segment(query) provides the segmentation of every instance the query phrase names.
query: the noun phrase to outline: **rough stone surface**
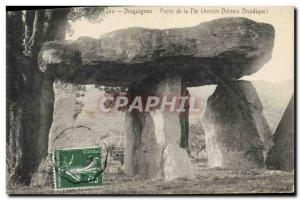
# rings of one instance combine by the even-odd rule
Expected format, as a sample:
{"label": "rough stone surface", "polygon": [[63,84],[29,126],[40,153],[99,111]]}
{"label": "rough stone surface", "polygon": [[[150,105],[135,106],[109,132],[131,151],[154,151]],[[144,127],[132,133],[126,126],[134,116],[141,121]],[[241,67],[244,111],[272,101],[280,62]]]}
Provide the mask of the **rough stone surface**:
{"label": "rough stone surface", "polygon": [[269,169],[274,169],[290,171],[294,170],[294,140],[295,136],[294,133],[295,129],[294,124],[294,95],[293,95],[287,107],[277,128],[273,136],[274,144],[274,145],[269,152],[267,157],[266,164]]}
{"label": "rough stone surface", "polygon": [[[186,150],[180,147],[180,130],[179,117],[168,115],[157,110],[149,113],[140,113],[137,115],[133,114],[127,115],[127,121],[131,121],[127,127],[129,128],[127,134],[125,142],[125,173],[129,175],[139,175],[143,178],[148,179],[159,179],[170,180],[181,177],[190,178],[194,178],[194,175],[191,163],[188,157]],[[175,126],[171,129],[170,123],[178,126]],[[134,118],[129,115],[135,115]],[[142,124],[137,124],[141,122],[142,120]],[[137,134],[138,136],[132,135]]]}
{"label": "rough stone surface", "polygon": [[[49,137],[48,152],[51,153],[55,147],[53,142],[60,142],[59,136],[64,130],[73,126],[74,120],[73,115],[74,117],[75,111],[75,98],[76,98],[75,94],[72,90],[71,85],[67,85],[65,91],[59,90],[55,90],[54,112],[53,115],[53,122],[50,129],[49,133]],[[65,148],[62,146],[58,147],[61,148]]]}
{"label": "rough stone surface", "polygon": [[274,39],[274,29],[271,25],[257,22],[244,18],[222,18],[206,22],[194,27],[159,30],[160,29],[130,28],[116,31],[102,35],[99,39],[95,39],[84,37],[80,38],[76,41],[60,42],[48,42],[44,44],[39,55],[39,66],[41,71],[47,73],[52,73],[57,77],[70,82],[86,84],[91,83],[98,83],[103,85],[124,86],[140,82],[150,75],[155,76],[167,71],[182,76],[182,81],[185,86],[195,86],[218,83],[223,80],[237,79],[245,75],[249,75],[260,69],[271,57]]}
{"label": "rough stone surface", "polygon": [[[170,180],[181,177],[190,178],[194,178],[194,176],[191,163],[188,157],[186,150],[180,147],[181,135],[181,130],[180,117],[178,112],[161,111],[157,109],[149,112],[137,112],[127,113],[126,118],[127,129],[125,139],[125,173],[131,175],[137,175],[147,179],[159,179]],[[169,95],[173,95],[177,96],[181,95],[181,82],[179,77],[172,79],[166,78],[158,83],[152,88],[152,92],[159,96],[159,94]],[[178,163],[184,163],[182,165]]]}
{"label": "rough stone surface", "polygon": [[[55,102],[54,103],[53,122],[49,134],[48,150],[48,156],[45,156],[32,178],[31,185],[38,186],[47,186],[52,187],[52,164],[51,157],[53,149],[85,147],[99,145],[103,147],[103,160],[106,154],[104,143],[108,146],[110,153],[108,159],[108,164],[105,172],[111,172],[118,173],[122,171],[122,164],[123,160],[116,159],[115,151],[115,147],[119,147],[122,151],[124,147],[123,139],[125,130],[125,117],[123,113],[113,113],[105,114],[100,112],[98,107],[99,100],[104,94],[104,92],[93,86],[85,86],[86,90],[84,93],[82,90],[78,91],[78,85],[66,84],[59,81],[54,83]],[[81,109],[78,110],[78,105],[82,105]],[[79,94],[83,93],[83,97]]]}
{"label": "rough stone surface", "polygon": [[173,144],[170,144],[166,145],[164,150],[163,153],[163,172],[165,180],[172,180],[178,178],[187,178],[191,179],[196,177],[195,176],[191,165],[191,162],[188,156],[186,151],[181,148],[179,148]]}
{"label": "rough stone surface", "polygon": [[180,113],[179,118],[180,116],[181,133],[181,137],[180,146],[183,148],[188,148],[189,142],[189,105],[190,96],[189,92],[187,88],[183,88],[182,91],[182,96],[185,96],[189,98],[188,101],[185,102],[184,107],[185,111]]}
{"label": "rough stone surface", "polygon": [[126,113],[125,120],[125,124],[126,130],[124,140],[124,152],[124,169],[125,173],[132,176],[138,173],[138,153],[140,142],[141,133],[143,128],[144,120],[143,113],[131,112],[130,113]]}
{"label": "rough stone surface", "polygon": [[215,167],[221,167],[233,169],[239,169],[260,168],[264,167],[265,156],[272,144],[272,136],[267,123],[263,116],[263,109],[256,91],[250,82],[246,81],[234,81],[225,84],[219,85],[216,89],[212,96],[209,97],[206,110],[204,116],[204,120],[203,125],[205,129],[206,141],[206,147],[208,155],[209,165]]}
{"label": "rough stone surface", "polygon": [[92,86],[85,86],[89,88],[80,93],[75,85],[72,84],[54,83],[55,98],[53,120],[49,135],[48,153],[52,153],[53,149],[62,148],[79,147],[83,147],[96,145],[100,145],[104,142],[108,145],[116,145],[123,146],[123,141],[125,115],[121,112],[107,113],[101,113],[99,106],[99,100],[104,96],[104,92]]}

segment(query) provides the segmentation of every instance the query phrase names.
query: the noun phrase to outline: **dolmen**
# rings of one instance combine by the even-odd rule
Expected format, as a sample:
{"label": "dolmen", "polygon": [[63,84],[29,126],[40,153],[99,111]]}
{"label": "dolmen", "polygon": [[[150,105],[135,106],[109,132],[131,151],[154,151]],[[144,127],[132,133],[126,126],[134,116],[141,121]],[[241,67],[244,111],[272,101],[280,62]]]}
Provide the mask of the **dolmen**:
{"label": "dolmen", "polygon": [[[82,37],[74,41],[53,41],[44,43],[39,55],[39,69],[44,75],[73,84],[96,84],[106,86],[123,87],[128,88],[128,94],[132,96],[138,95],[145,96],[149,95],[184,96],[188,87],[216,84],[217,88],[213,95],[209,98],[204,120],[206,130],[207,150],[210,166],[217,167],[249,169],[264,167],[264,162],[267,152],[272,144],[272,136],[262,112],[262,106],[258,96],[250,81],[237,80],[245,76],[257,72],[271,57],[274,41],[274,29],[272,25],[237,17],[238,18],[222,18],[203,23],[197,26],[185,28],[165,29],[128,28],[111,32],[103,35],[98,39]],[[181,141],[187,133],[188,112],[181,113],[175,112],[165,112],[160,109],[153,109],[147,112],[134,111],[126,113],[125,160],[124,168],[126,174],[134,176],[138,175],[146,179],[156,178],[166,180],[171,180],[177,178],[191,178],[195,177],[190,159],[185,148],[187,143]]]}

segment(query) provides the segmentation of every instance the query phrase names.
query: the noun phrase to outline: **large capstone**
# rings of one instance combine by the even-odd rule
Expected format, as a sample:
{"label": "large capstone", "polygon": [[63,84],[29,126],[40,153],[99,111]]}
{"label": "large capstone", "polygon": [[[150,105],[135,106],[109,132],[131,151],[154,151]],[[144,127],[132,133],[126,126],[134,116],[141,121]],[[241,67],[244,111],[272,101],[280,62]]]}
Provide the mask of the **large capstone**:
{"label": "large capstone", "polygon": [[295,137],[294,133],[295,129],[294,124],[294,95],[293,95],[287,107],[277,128],[274,134],[273,138],[274,142],[274,146],[273,146],[268,154],[267,161],[266,159],[266,164],[269,169],[274,169],[290,171],[294,170],[294,137]]}
{"label": "large capstone", "polygon": [[218,85],[214,93],[208,98],[207,108],[205,112],[203,125],[205,129],[206,141],[206,147],[208,155],[209,165],[213,167],[222,167],[232,169],[241,169],[260,168],[264,167],[265,156],[272,144],[272,135],[269,129],[269,127],[263,115],[263,109],[256,91],[250,82],[246,81],[234,81]]}
{"label": "large capstone", "polygon": [[131,28],[114,31],[103,35],[98,39],[83,37],[75,41],[58,41],[48,42],[44,44],[39,55],[39,67],[42,72],[54,75],[55,77],[72,83],[89,84],[97,83],[101,85],[122,86],[126,87],[133,84],[139,84],[145,79],[150,76],[155,76],[165,72],[173,72],[181,77],[182,82],[186,87],[220,83],[220,81],[238,79],[245,75],[249,75],[259,70],[271,57],[274,39],[274,29],[272,25],[263,23],[259,23],[245,18],[220,18],[193,27],[158,30],[160,29]]}
{"label": "large capstone", "polygon": [[[176,178],[194,178],[194,175],[191,162],[185,149],[180,147],[182,131],[180,120],[180,113],[162,110],[158,108],[147,112],[141,112],[135,111],[127,113],[126,118],[126,130],[127,128],[125,139],[125,173],[131,175],[137,175],[147,179],[157,179],[172,180]],[[140,85],[143,86],[147,85],[147,88],[129,89],[129,95],[136,95],[153,94],[158,96],[162,94],[166,96],[179,96],[182,94],[181,89],[181,81],[179,77],[166,76],[165,78],[160,81],[153,83],[154,79],[149,79],[152,83],[144,84]]]}

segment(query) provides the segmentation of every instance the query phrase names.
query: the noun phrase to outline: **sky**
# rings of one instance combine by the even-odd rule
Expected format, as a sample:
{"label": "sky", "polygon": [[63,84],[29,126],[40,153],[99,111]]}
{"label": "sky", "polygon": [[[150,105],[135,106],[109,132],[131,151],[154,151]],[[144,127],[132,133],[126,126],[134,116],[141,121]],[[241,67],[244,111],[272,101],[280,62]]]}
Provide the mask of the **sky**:
{"label": "sky", "polygon": [[[275,32],[275,38],[273,51],[271,60],[267,63],[257,72],[249,76],[242,77],[243,79],[250,80],[261,80],[269,82],[279,82],[292,79],[294,78],[294,38],[293,13],[294,15],[293,7],[194,7],[193,11],[198,10],[198,13],[194,12],[191,12],[192,7],[114,7],[112,8],[108,8],[101,21],[97,23],[92,23],[84,19],[75,22],[71,22],[71,27],[73,30],[73,35],[67,35],[67,39],[74,40],[81,36],[89,36],[94,38],[98,38],[103,34],[116,30],[131,27],[140,27],[157,29],[176,28],[195,26],[203,22],[209,21],[217,18],[226,17],[245,17],[260,22],[268,23],[274,26]],[[150,10],[152,14],[133,14],[133,10],[140,10],[138,9]],[[244,11],[249,11],[254,9],[263,11],[264,13],[259,14],[247,13],[241,13]],[[184,9],[188,11],[187,15],[183,12]],[[181,10],[181,13],[176,13],[177,10]],[[230,8],[231,13],[228,14]],[[108,12],[114,12],[113,14]],[[206,12],[201,12],[201,10]]]}

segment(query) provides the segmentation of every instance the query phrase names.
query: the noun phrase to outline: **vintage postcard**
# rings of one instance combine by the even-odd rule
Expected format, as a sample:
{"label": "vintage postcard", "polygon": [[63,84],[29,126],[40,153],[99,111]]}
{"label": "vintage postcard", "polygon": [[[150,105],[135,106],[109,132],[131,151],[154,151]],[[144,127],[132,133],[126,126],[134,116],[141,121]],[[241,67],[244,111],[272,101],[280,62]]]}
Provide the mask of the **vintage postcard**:
{"label": "vintage postcard", "polygon": [[169,6],[142,7],[138,6],[48,7],[17,7],[7,6],[6,11],[6,75],[7,79],[6,114],[7,125],[6,138],[6,181],[8,194],[41,194],[140,195],[265,194],[295,194],[295,123],[294,84],[296,79],[294,57],[295,7],[253,6],[249,7]]}

